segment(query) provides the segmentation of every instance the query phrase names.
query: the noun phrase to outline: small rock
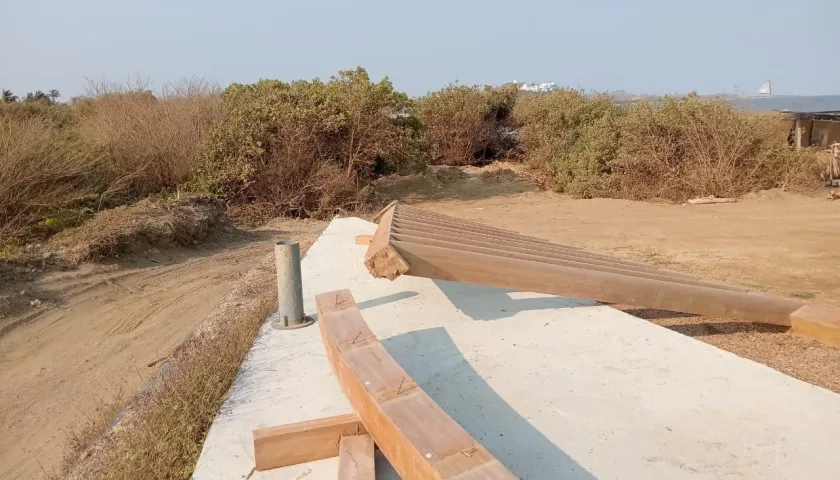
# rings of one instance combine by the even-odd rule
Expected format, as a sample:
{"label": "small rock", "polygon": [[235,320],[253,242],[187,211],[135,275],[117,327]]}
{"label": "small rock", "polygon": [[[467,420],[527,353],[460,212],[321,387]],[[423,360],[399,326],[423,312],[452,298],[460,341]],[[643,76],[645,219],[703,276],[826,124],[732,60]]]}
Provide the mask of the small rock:
{"label": "small rock", "polygon": [[51,252],[44,252],[42,255],[43,259],[50,259],[53,255],[53,253]]}
{"label": "small rock", "polygon": [[26,295],[27,291],[25,290],[21,290],[20,293],[21,297],[22,296]]}
{"label": "small rock", "polygon": [[30,302],[31,307],[36,308],[40,307],[42,303],[39,299],[35,299],[31,301]]}

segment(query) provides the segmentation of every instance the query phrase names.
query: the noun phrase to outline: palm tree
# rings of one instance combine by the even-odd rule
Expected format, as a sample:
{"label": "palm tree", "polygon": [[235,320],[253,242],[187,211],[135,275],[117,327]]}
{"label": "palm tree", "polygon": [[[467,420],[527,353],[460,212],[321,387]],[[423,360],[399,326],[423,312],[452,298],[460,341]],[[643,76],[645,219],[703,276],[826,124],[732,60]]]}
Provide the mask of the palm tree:
{"label": "palm tree", "polygon": [[18,97],[11,92],[13,91],[4,89],[3,91],[2,89],[2,102],[5,103],[12,103],[17,101]]}
{"label": "palm tree", "polygon": [[55,103],[57,98],[61,96],[59,91],[56,89],[50,89],[47,94],[50,99],[53,103]]}

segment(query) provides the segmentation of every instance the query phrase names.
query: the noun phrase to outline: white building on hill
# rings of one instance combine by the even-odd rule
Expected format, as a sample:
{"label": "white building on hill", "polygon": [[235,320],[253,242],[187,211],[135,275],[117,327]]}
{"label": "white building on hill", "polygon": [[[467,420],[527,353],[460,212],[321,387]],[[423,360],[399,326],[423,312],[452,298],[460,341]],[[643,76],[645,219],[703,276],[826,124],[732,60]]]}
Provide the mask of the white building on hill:
{"label": "white building on hill", "polygon": [[519,89],[523,91],[534,92],[550,92],[555,90],[558,88],[554,82],[543,83],[537,84],[531,84],[514,80],[514,84],[518,85]]}

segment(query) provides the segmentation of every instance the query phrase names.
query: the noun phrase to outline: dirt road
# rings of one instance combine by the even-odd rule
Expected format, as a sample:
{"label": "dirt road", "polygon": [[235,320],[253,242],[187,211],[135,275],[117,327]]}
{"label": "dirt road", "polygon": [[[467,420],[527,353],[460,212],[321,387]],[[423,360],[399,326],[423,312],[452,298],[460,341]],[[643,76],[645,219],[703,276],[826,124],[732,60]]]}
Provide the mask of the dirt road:
{"label": "dirt road", "polygon": [[[258,239],[157,255],[146,263],[125,267],[87,265],[75,271],[52,273],[32,283],[14,288],[27,289],[27,296],[42,296],[47,306],[0,337],[0,478],[30,478],[58,463],[66,429],[84,418],[101,401],[109,401],[120,390],[131,395],[156,368],[147,366],[173,349],[247,270],[270,248],[269,238],[289,238],[321,228],[323,224],[288,222]],[[685,206],[609,200],[575,200],[537,189],[507,172],[486,175],[486,170],[467,169],[468,176],[398,179],[381,185],[385,194],[440,212],[553,240],[639,259],[713,279],[731,282],[824,304],[840,305],[840,202],[776,192],[755,195],[733,204]],[[623,307],[627,311],[792,375],[840,392],[840,351],[771,327]]]}
{"label": "dirt road", "polygon": [[137,260],[133,265],[107,266],[90,264],[69,272],[53,272],[33,282],[15,286],[28,298],[39,297],[43,305],[25,313],[27,320],[5,330],[0,339],[0,478],[35,478],[53,468],[60,459],[66,431],[75,424],[84,422],[98,404],[112,401],[120,392],[130,397],[156,370],[155,361],[171,352],[209,312],[234,283],[272,249],[271,240],[309,236],[308,242],[323,225],[316,222],[280,222],[247,238],[225,244],[213,243],[193,249],[159,252]]}

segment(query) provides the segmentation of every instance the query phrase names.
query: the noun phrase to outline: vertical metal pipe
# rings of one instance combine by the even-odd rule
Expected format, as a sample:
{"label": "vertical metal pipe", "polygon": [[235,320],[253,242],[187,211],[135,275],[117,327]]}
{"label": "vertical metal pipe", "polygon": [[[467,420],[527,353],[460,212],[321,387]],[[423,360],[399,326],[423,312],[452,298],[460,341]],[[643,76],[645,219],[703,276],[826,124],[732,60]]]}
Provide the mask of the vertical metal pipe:
{"label": "vertical metal pipe", "polygon": [[300,259],[300,249],[297,241],[281,241],[275,243],[275,255],[278,297],[278,317],[274,324],[274,328],[295,328],[309,324],[304,317]]}

